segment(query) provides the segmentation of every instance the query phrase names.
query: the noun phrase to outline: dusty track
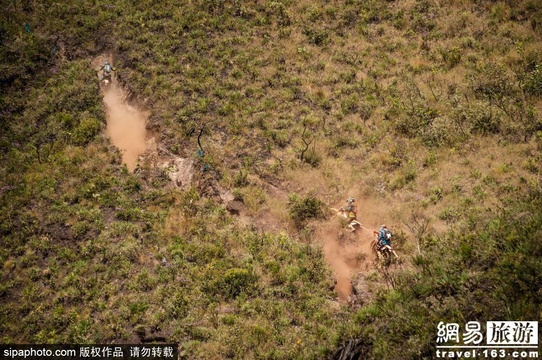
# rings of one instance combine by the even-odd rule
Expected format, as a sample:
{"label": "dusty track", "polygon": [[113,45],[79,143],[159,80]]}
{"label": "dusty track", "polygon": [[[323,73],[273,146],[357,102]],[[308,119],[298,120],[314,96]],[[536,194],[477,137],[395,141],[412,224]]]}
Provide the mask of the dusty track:
{"label": "dusty track", "polygon": [[341,300],[345,302],[352,291],[352,285],[351,280],[353,276],[362,271],[367,271],[372,261],[372,255],[370,251],[371,232],[362,229],[352,233],[338,225],[332,224],[328,224],[323,227],[317,236],[321,238],[323,242],[322,246],[326,260],[334,272],[337,282],[335,288]]}
{"label": "dusty track", "polygon": [[110,138],[113,144],[121,150],[123,161],[131,172],[135,169],[139,155],[143,154],[147,148],[146,139],[147,136],[146,125],[147,116],[138,109],[127,104],[124,100],[125,96],[121,87],[120,88],[114,80],[110,87],[104,91],[104,102],[106,105],[107,126],[106,133]]}
{"label": "dusty track", "polygon": [[[363,224],[363,228],[359,228],[354,232],[350,232],[345,221],[338,217],[334,216],[320,226],[317,230],[315,236],[316,240],[321,243],[326,260],[332,269],[337,282],[335,288],[341,300],[346,302],[352,291],[352,285],[351,281],[356,274],[368,271],[373,268],[374,256],[371,252],[370,244],[373,238],[373,230],[377,230],[381,224],[386,223],[394,229],[391,219],[390,209],[382,206],[382,200],[360,195],[359,191],[352,190],[348,196],[355,196],[358,207],[358,220]],[[334,204],[334,207],[339,208],[345,204]]]}
{"label": "dusty track", "polygon": [[[122,152],[122,160],[127,166],[129,171],[133,172],[136,166],[139,156],[144,153],[147,148],[147,144],[148,136],[146,126],[148,114],[134,106],[128,104],[124,90],[113,77],[113,81],[109,88],[102,90],[106,107],[106,117],[107,123],[106,134],[110,138],[112,143]],[[95,58],[92,62],[92,66],[95,71],[99,72],[100,67],[107,61],[114,64],[113,55],[110,53],[105,53]]]}

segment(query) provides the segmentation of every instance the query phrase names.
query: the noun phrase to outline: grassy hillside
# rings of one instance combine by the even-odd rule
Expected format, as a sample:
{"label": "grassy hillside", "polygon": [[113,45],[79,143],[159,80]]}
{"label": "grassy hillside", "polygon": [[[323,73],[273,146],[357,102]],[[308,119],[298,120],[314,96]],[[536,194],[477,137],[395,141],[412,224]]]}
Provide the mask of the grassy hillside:
{"label": "grassy hillside", "polygon": [[[0,13],[0,277],[0,341],[4,343],[41,343],[178,342],[184,358],[319,359],[329,357],[344,340],[359,339],[366,357],[378,359],[434,358],[436,326],[439,321],[542,320],[541,268],[542,52],[542,7],[538,1],[408,0],[384,1],[227,1],[221,0],[171,1],[59,2],[49,1],[8,1]],[[360,220],[371,229],[385,222],[397,233],[397,249],[403,259],[400,267],[362,270],[367,293],[346,305],[337,301],[333,273],[322,251],[326,207],[336,206],[352,195],[360,200]],[[195,160],[194,183],[185,191],[172,186],[164,170],[153,165],[157,154],[149,151],[133,174],[128,171],[105,135],[105,109],[91,60],[111,52],[121,82],[133,100],[150,112],[148,128],[155,133],[162,153]],[[220,195],[226,190],[242,203],[240,215],[230,215]]]}

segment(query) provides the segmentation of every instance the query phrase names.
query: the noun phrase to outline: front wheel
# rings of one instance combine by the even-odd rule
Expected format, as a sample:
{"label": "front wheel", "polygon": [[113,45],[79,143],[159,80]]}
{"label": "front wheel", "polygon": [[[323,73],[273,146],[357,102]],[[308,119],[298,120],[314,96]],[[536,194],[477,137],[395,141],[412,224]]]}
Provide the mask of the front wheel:
{"label": "front wheel", "polygon": [[392,259],[392,254],[391,249],[388,245],[384,246],[379,250],[378,249],[378,241],[374,238],[371,243],[371,248],[372,252],[376,255],[377,259],[380,260],[388,261]]}
{"label": "front wheel", "polygon": [[379,253],[377,245],[377,240],[373,239],[371,242],[371,249],[374,254],[378,257]]}

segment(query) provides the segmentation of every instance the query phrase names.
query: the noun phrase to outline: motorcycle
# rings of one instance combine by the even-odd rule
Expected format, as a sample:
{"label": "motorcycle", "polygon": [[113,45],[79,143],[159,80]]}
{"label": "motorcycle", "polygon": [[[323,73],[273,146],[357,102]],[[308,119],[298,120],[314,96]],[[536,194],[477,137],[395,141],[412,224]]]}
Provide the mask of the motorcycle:
{"label": "motorcycle", "polygon": [[392,255],[394,255],[397,259],[398,257],[395,253],[390,245],[385,245],[378,249],[378,245],[379,241],[378,238],[380,233],[376,231],[372,231],[375,236],[371,243],[371,248],[373,252],[377,257],[378,259],[388,261],[392,259]]}
{"label": "motorcycle", "polygon": [[100,86],[103,91],[107,90],[111,87],[114,79],[113,76],[113,71],[117,70],[107,63],[99,69],[102,71],[101,76],[99,76],[100,80]]}
{"label": "motorcycle", "polygon": [[355,218],[351,220],[349,212],[345,210],[345,209],[341,207],[340,209],[332,208],[329,209],[334,212],[335,212],[334,218],[335,217],[343,218],[348,224],[349,222],[349,226],[354,232],[355,230],[355,226],[360,226],[358,227],[363,228],[362,224],[358,221]]}

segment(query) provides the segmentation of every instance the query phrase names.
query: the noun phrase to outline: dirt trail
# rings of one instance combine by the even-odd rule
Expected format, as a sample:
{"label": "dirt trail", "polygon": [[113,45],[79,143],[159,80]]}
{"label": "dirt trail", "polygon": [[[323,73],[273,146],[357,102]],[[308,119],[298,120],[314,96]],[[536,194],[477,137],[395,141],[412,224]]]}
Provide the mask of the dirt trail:
{"label": "dirt trail", "polygon": [[[151,142],[152,134],[147,134],[146,125],[147,119],[149,115],[137,108],[130,105],[126,102],[126,95],[123,88],[119,85],[113,75],[113,80],[109,88],[103,91],[104,98],[104,102],[106,106],[106,118],[107,122],[106,133],[113,143],[122,153],[122,160],[127,166],[130,172],[133,172],[137,164],[138,157],[145,152],[148,147],[147,142]],[[100,67],[107,61],[114,65],[114,57],[111,51],[100,55],[93,59],[91,63],[93,70],[97,72],[97,76],[100,77]]]}
{"label": "dirt trail", "polygon": [[[335,216],[323,224],[316,232],[316,239],[321,242],[326,260],[332,269],[337,282],[335,288],[342,302],[346,302],[352,291],[351,279],[358,273],[368,271],[372,266],[374,256],[371,252],[370,245],[373,238],[373,230],[377,230],[381,224],[390,221],[390,215],[387,209],[381,206],[381,200],[361,195],[359,191],[351,191],[348,196],[354,196],[358,207],[358,220],[363,224],[363,228],[352,232],[346,227],[346,222]],[[335,209],[345,205],[344,203],[334,204]]]}
{"label": "dirt trail", "polygon": [[148,116],[136,108],[129,105],[125,102],[125,96],[123,91],[114,80],[110,87],[104,93],[104,101],[107,107],[106,113],[107,119],[107,124],[106,133],[110,138],[113,144],[121,150],[123,161],[131,172],[135,169],[139,155],[143,154],[147,147],[146,141],[147,139],[146,122]]}
{"label": "dirt trail", "polygon": [[326,224],[317,235],[323,242],[323,249],[326,260],[333,270],[337,282],[335,288],[339,295],[342,301],[346,301],[352,290],[351,278],[361,271],[367,271],[372,261],[372,255],[370,251],[371,232],[363,229],[357,231],[353,233],[341,226],[338,219],[331,220],[336,222],[336,224]]}

